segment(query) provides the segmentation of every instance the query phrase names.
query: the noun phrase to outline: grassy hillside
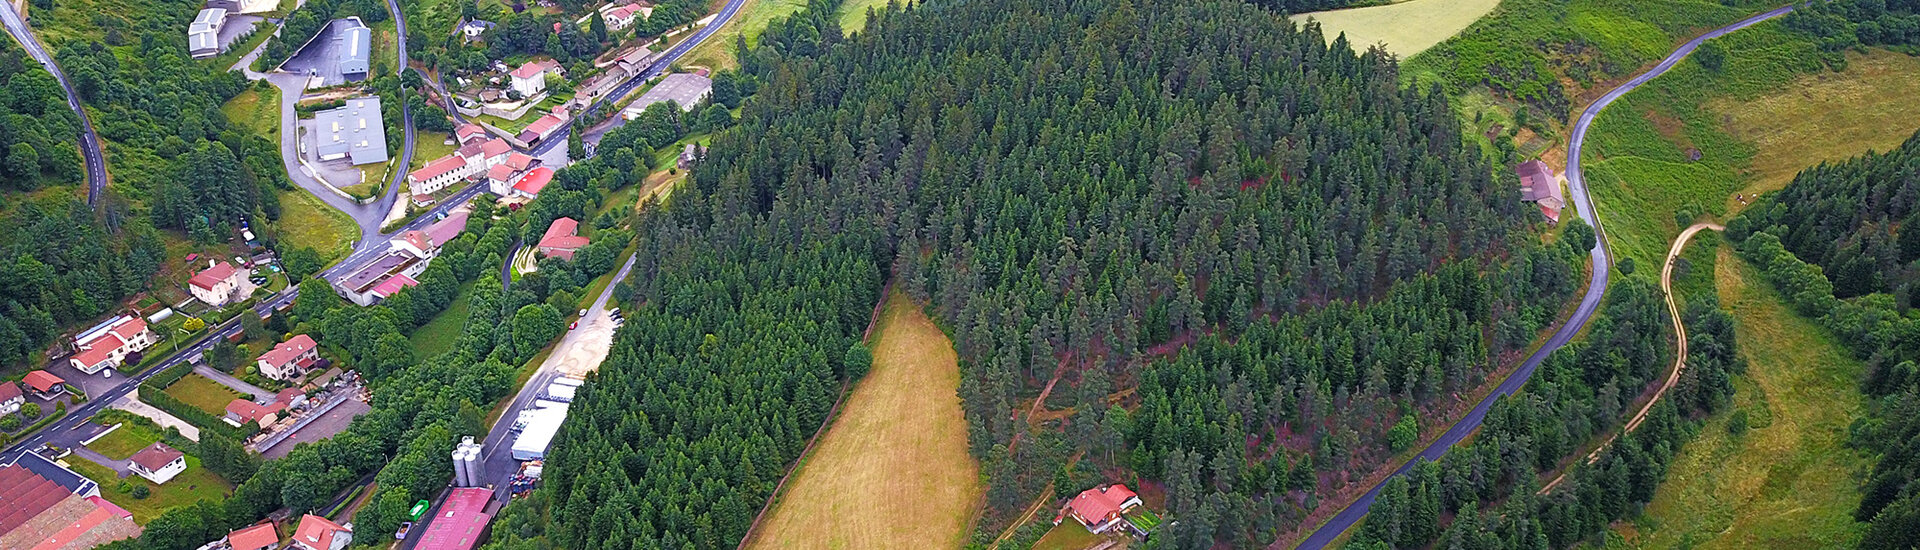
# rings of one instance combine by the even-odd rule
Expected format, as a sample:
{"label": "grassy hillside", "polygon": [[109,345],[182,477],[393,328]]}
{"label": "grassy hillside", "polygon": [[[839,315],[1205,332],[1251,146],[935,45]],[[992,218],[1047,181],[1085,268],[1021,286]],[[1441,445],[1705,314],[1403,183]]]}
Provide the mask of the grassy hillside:
{"label": "grassy hillside", "polygon": [[[845,402],[841,413],[797,470],[747,548],[960,548],[967,540],[972,514],[983,493],[978,468],[967,452],[967,429],[956,393],[961,375],[952,343],[913,301],[897,294],[889,298],[878,329],[872,370],[860,381]],[[898,514],[900,505],[912,504],[912,520]]]}
{"label": "grassy hillside", "polygon": [[[1745,375],[1737,378],[1734,406],[1704,423],[1698,437],[1681,450],[1653,501],[1633,524],[1620,526],[1609,548],[1851,548],[1863,529],[1849,516],[1858,499],[1855,477],[1869,466],[1859,452],[1844,447],[1849,424],[1864,408],[1855,384],[1864,367],[1815,323],[1793,313],[1760,272],[1733,254],[1731,247],[1720,247],[1713,276],[1724,305],[1735,315],[1740,333],[1739,352],[1749,365]],[[1727,423],[1743,414],[1750,428],[1743,434],[1731,433]]]}
{"label": "grassy hillside", "polygon": [[1375,44],[1383,44],[1386,50],[1404,58],[1417,54],[1455,35],[1493,10],[1502,0],[1413,0],[1385,5],[1299,14],[1291,17],[1296,23],[1311,20],[1319,21],[1329,42],[1343,34],[1356,49],[1362,50]]}
{"label": "grassy hillside", "polygon": [[[747,0],[746,4],[725,25],[688,53],[680,65],[708,67],[717,70],[734,68],[738,66],[734,50],[736,41],[743,36],[749,46],[754,45],[769,23],[775,19],[789,16],[802,10],[807,4],[805,0]],[[691,33],[685,33],[672,38],[676,43],[689,37]],[[847,4],[858,4],[861,0],[853,0]]]}

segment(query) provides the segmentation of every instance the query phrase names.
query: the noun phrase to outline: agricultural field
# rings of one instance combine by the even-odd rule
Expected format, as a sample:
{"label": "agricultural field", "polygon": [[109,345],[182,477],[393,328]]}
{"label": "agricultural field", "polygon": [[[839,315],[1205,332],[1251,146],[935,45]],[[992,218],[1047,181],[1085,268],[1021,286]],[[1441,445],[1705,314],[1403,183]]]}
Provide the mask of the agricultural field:
{"label": "agricultural field", "polygon": [[[957,395],[960,372],[952,343],[911,300],[897,294],[889,298],[874,341],[872,368],[847,397],[840,414],[791,478],[746,548],[958,548],[966,543],[972,515],[983,495],[978,468],[967,452],[967,428]],[[911,502],[913,521],[904,520],[898,507]]]}
{"label": "agricultural field", "polygon": [[321,258],[329,263],[345,256],[354,240],[358,238],[358,226],[345,214],[331,208],[316,198],[301,190],[283,191],[280,196],[283,213],[278,225],[281,229],[280,242],[289,249],[303,247],[311,247],[320,252]]}
{"label": "agricultural field", "polygon": [[[738,67],[733,50],[737,37],[744,36],[749,46],[756,44],[759,36],[772,20],[794,14],[806,7],[805,0],[749,0],[735,16],[698,46],[689,51],[679,65],[707,67],[716,71]],[[675,43],[686,38],[691,34],[683,34],[672,37]]]}
{"label": "agricultural field", "polygon": [[1708,43],[1726,52],[1724,62],[1712,69],[1693,59],[1621,99],[1596,119],[1583,165],[1614,250],[1639,265],[1658,266],[1672,237],[1696,216],[1723,218],[1742,205],[1734,197],[1781,187],[1799,170],[1825,161],[1845,159],[1873,148],[1888,149],[1920,127],[1920,108],[1905,99],[1920,91],[1920,60],[1890,52],[1850,53],[1845,71],[1830,72],[1815,58],[1816,43],[1775,23],[1765,23]]}
{"label": "agricultural field", "polygon": [[[1376,44],[1382,44],[1385,50],[1404,59],[1424,51],[1455,35],[1495,9],[1501,0],[1411,0],[1392,4],[1293,15],[1291,19],[1299,24],[1313,19],[1321,24],[1323,33],[1329,42],[1344,34],[1355,49],[1362,50]],[[842,24],[844,28],[849,18],[843,5]],[[860,8],[859,23],[864,25],[864,8]],[[857,1],[846,4],[850,6],[862,3]]]}
{"label": "agricultural field", "polygon": [[[1845,445],[1849,424],[1865,407],[1855,385],[1864,367],[1816,323],[1793,313],[1759,271],[1737,257],[1728,245],[1718,248],[1715,282],[1723,303],[1736,317],[1740,355],[1749,363],[1745,375],[1736,377],[1733,406],[1706,420],[1696,438],[1679,451],[1666,478],[1639,518],[1619,526],[1610,538],[1608,548],[1835,548],[1855,546],[1863,527],[1850,516],[1859,499],[1856,479],[1870,467],[1870,461]],[[1749,427],[1744,434],[1732,434],[1727,424],[1743,414]]]}
{"label": "agricultural field", "polygon": [[226,386],[197,374],[188,374],[166,388],[164,392],[189,405],[215,416],[225,415],[225,407],[235,399],[243,397],[240,393]]}

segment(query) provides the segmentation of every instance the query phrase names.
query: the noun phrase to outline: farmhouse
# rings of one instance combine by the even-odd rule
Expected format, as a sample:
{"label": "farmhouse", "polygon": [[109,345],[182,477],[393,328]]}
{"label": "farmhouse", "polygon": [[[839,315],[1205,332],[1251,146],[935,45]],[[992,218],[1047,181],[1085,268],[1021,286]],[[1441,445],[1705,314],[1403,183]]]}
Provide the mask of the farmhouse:
{"label": "farmhouse", "polygon": [[272,522],[262,522],[262,523],[231,532],[226,537],[229,550],[270,550],[279,546],[279,536]]}
{"label": "farmhouse", "polygon": [[674,101],[682,111],[691,111],[694,106],[711,94],[712,80],[706,76],[690,73],[676,73],[664,77],[653,87],[630,104],[623,112],[623,117],[629,120],[635,119],[650,105],[666,101]]}
{"label": "farmhouse", "polygon": [[352,544],[353,534],[351,530],[317,515],[306,514],[301,519],[288,548],[307,550],[341,550]]}
{"label": "farmhouse", "polygon": [[37,370],[28,373],[22,381],[35,395],[44,399],[51,399],[64,393],[66,380],[43,370]]}
{"label": "farmhouse", "polygon": [[165,483],[187,468],[183,453],[160,442],[156,442],[129,457],[128,469],[156,484]]}
{"label": "farmhouse", "polygon": [[0,416],[13,414],[19,411],[25,401],[25,394],[17,383],[10,381],[0,382]]}
{"label": "farmhouse", "polygon": [[1084,491],[1069,501],[1063,513],[1078,521],[1094,534],[1103,533],[1124,522],[1122,514],[1142,504],[1138,496],[1124,485],[1114,484]]}
{"label": "farmhouse", "polygon": [[572,218],[562,217],[553,221],[542,237],[538,244],[539,252],[546,256],[557,257],[571,261],[579,250],[589,244],[589,239],[577,235],[578,222]]}
{"label": "farmhouse", "polygon": [[1538,205],[1546,217],[1555,222],[1559,220],[1560,210],[1566,206],[1561,189],[1562,178],[1556,175],[1551,167],[1537,159],[1520,164],[1515,170],[1521,181],[1522,201],[1532,202]]}
{"label": "farmhouse", "polygon": [[349,158],[354,165],[386,162],[388,158],[386,139],[379,96],[348,99],[345,106],[315,113],[315,153],[322,161]]}
{"label": "farmhouse", "polygon": [[97,483],[36,453],[22,452],[13,463],[0,468],[0,548],[91,548],[105,545],[110,542],[137,536],[142,530],[132,521],[130,513],[100,497]]}
{"label": "farmhouse", "polygon": [[154,344],[155,338],[144,320],[137,317],[121,315],[100,324],[80,334],[75,340],[75,353],[68,359],[73,367],[87,374],[95,374],[107,368],[115,368],[121,365],[128,354],[144,350]]}
{"label": "farmhouse", "polygon": [[290,380],[304,374],[318,359],[316,342],[307,334],[299,334],[277,345],[273,349],[257,357],[257,368],[262,375],[277,380]]}
{"label": "farmhouse", "polygon": [[217,308],[239,301],[238,290],[246,283],[245,274],[228,262],[209,260],[210,266],[189,278],[188,288],[193,297],[209,305]]}
{"label": "farmhouse", "polygon": [[522,97],[530,98],[544,91],[546,86],[545,78],[548,73],[557,73],[559,66],[557,62],[549,60],[527,62],[510,73],[512,89],[520,93]]}
{"label": "farmhouse", "polygon": [[188,34],[190,56],[199,59],[216,56],[220,53],[219,33],[226,22],[228,10],[224,8],[210,7],[200,11],[189,27]]}

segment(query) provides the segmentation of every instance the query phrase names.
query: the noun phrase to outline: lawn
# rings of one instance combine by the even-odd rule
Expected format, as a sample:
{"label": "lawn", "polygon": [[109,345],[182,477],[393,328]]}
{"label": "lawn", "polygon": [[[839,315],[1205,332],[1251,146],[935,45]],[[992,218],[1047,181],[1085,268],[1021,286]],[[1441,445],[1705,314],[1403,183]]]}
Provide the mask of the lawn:
{"label": "lawn", "polygon": [[[844,33],[853,33],[864,29],[867,21],[867,10],[881,11],[888,5],[890,0],[843,0],[837,10],[837,15],[840,27]],[[891,0],[897,3],[905,4],[899,0]]]}
{"label": "lawn", "polygon": [[1686,222],[1675,215],[1725,217],[1739,205],[1734,196],[1782,187],[1800,169],[1857,155],[1871,148],[1887,149],[1920,128],[1920,108],[1909,99],[1920,90],[1920,61],[1887,51],[1849,55],[1847,69],[1835,74],[1813,59],[1818,46],[1809,39],[1786,31],[1778,22],[1768,22],[1713,41],[1729,53],[1723,69],[1715,72],[1695,62],[1683,63],[1609,107],[1594,123],[1584,161],[1589,183],[1616,253],[1641,265],[1659,265],[1670,242]]}
{"label": "lawn", "polygon": [[[896,294],[889,299],[879,327],[872,370],[855,387],[839,415],[789,480],[787,487],[747,548],[959,548],[967,543],[972,515],[984,493],[977,465],[967,453],[967,429],[956,392],[959,380],[957,357],[950,341],[911,300]],[[901,520],[900,507],[911,502],[913,521]]]}
{"label": "lawn", "polygon": [[805,0],[747,0],[745,5],[720,29],[715,32],[699,45],[692,49],[680,64],[686,66],[708,67],[716,71],[738,67],[733,50],[737,37],[744,36],[749,47],[757,44],[758,37],[773,19],[789,16],[806,7]]}
{"label": "lawn", "polygon": [[217,382],[196,374],[188,374],[166,388],[164,392],[189,405],[215,416],[225,415],[225,407],[235,399],[244,397],[241,393]]}
{"label": "lawn", "polygon": [[149,428],[131,423],[123,423],[119,428],[86,445],[87,448],[113,459],[124,460],[160,439],[160,434]]}
{"label": "lawn", "polygon": [[1084,550],[1094,547],[1108,538],[1092,533],[1076,521],[1069,519],[1055,526],[1031,546],[1035,550]]}
{"label": "lawn", "polygon": [[[1319,21],[1328,42],[1344,32],[1352,46],[1361,51],[1377,43],[1384,44],[1386,50],[1403,58],[1413,56],[1453,36],[1494,10],[1501,0],[1413,0],[1394,4],[1292,15],[1293,21],[1302,22],[1310,19]],[[841,21],[844,27],[847,19],[844,14]]]}
{"label": "lawn", "polygon": [[409,170],[416,169],[431,161],[454,153],[458,148],[457,143],[452,143],[452,137],[447,133],[421,130],[417,130],[414,155]]}
{"label": "lawn", "polygon": [[282,216],[277,225],[280,231],[280,243],[289,249],[309,246],[320,252],[322,258],[329,263],[342,257],[349,251],[352,242],[360,236],[358,226],[345,214],[333,209],[301,189],[281,192]]}
{"label": "lawn", "polygon": [[[451,349],[462,333],[466,322],[469,317],[469,307],[472,294],[473,281],[461,285],[459,292],[446,309],[427,323],[417,328],[409,337],[414,348],[416,357],[425,358],[437,356]],[[482,276],[497,276],[490,266]]]}
{"label": "lawn", "polygon": [[[1872,463],[1845,445],[1849,423],[1863,411],[1862,398],[1854,386],[1864,367],[1816,323],[1793,314],[1759,272],[1733,254],[1730,247],[1719,247],[1716,281],[1720,296],[1736,317],[1740,354],[1749,364],[1746,374],[1735,379],[1734,407],[1707,419],[1696,438],[1681,449],[1653,500],[1630,526],[1623,525],[1608,546],[1626,548],[1851,548],[1862,529],[1850,516],[1859,499],[1856,480]],[[1730,435],[1725,424],[1735,410],[1747,413],[1752,428],[1742,436]]]}
{"label": "lawn", "polygon": [[[143,525],[170,509],[190,505],[201,500],[222,501],[230,492],[231,487],[227,482],[203,467],[197,457],[189,455],[186,459],[187,469],[163,485],[155,485],[143,478],[132,476],[116,482],[117,475],[111,470],[82,458],[70,457],[66,461],[76,471],[101,483],[101,496],[132,513],[135,522]],[[129,493],[118,491],[118,485],[123,481],[128,487],[147,486],[151,493],[146,499],[136,499]]]}
{"label": "lawn", "polygon": [[247,89],[222,106],[221,110],[230,122],[277,143],[280,126],[280,105],[281,97],[277,89],[269,87],[264,89],[250,85]]}

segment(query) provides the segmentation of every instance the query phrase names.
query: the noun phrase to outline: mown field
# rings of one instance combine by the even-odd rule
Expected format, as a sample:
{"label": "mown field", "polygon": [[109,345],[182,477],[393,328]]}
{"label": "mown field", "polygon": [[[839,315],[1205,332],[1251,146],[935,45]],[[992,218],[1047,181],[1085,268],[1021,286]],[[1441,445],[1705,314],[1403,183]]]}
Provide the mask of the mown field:
{"label": "mown field", "polygon": [[332,208],[303,190],[282,191],[280,197],[283,213],[278,225],[281,229],[280,242],[288,249],[303,247],[311,247],[320,252],[321,257],[328,262],[339,259],[347,253],[353,241],[358,238],[358,228],[348,216]]}
{"label": "mown field", "polygon": [[[1303,23],[1310,19],[1319,22],[1329,43],[1343,33],[1356,50],[1362,50],[1381,43],[1387,51],[1404,58],[1411,57],[1455,35],[1495,9],[1502,0],[1411,0],[1385,5],[1292,15],[1294,21]],[[848,16],[842,15],[842,26],[846,27]],[[864,10],[858,22],[864,25]],[[847,5],[858,4],[862,1],[850,1]],[[863,0],[883,4],[879,0]]]}
{"label": "mown field", "polygon": [[225,415],[225,407],[235,399],[241,398],[242,394],[215,381],[196,374],[188,374],[166,388],[165,392],[185,403],[215,416]]}
{"label": "mown field", "polygon": [[[1608,548],[1851,548],[1862,531],[1850,515],[1859,498],[1856,479],[1871,463],[1845,445],[1849,423],[1863,410],[1862,397],[1854,386],[1864,366],[1836,343],[1818,324],[1793,313],[1759,272],[1723,246],[1718,248],[1714,280],[1723,304],[1736,316],[1740,355],[1749,363],[1745,376],[1736,377],[1733,407],[1705,421],[1698,436],[1678,453],[1665,480],[1639,519],[1618,527],[1610,538]],[[1728,421],[1743,413],[1751,426],[1743,435],[1729,433]]]}
{"label": "mown field", "polygon": [[128,423],[86,445],[87,448],[113,459],[120,460],[126,459],[140,450],[160,440],[160,434],[142,426]]}
{"label": "mown field", "polygon": [[1920,61],[1888,52],[1850,55],[1846,70],[1834,74],[1815,59],[1816,44],[1806,37],[1786,31],[1779,23],[1771,21],[1711,42],[1726,51],[1726,61],[1716,71],[1692,59],[1613,104],[1597,119],[1589,139],[1586,175],[1616,253],[1641,265],[1656,266],[1678,230],[1700,215],[1723,218],[1739,205],[1734,196],[1780,187],[1799,169],[1896,144],[1920,126],[1911,97],[1920,91]]}
{"label": "mown field", "polygon": [[972,516],[983,494],[978,467],[967,453],[967,427],[958,398],[959,370],[953,344],[914,302],[898,295],[890,297],[877,332],[873,367],[846,399],[842,411],[790,479],[747,548],[959,548],[966,543]]}

